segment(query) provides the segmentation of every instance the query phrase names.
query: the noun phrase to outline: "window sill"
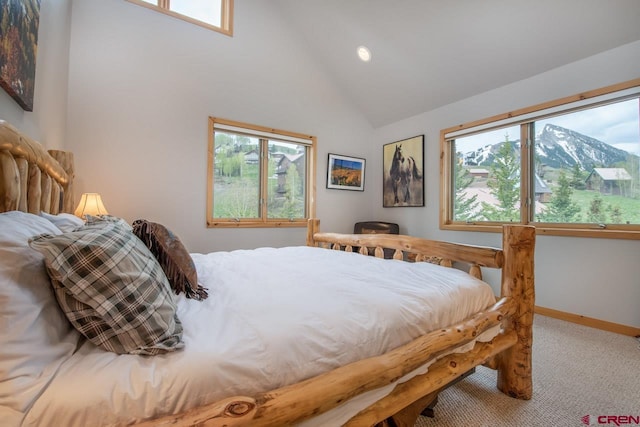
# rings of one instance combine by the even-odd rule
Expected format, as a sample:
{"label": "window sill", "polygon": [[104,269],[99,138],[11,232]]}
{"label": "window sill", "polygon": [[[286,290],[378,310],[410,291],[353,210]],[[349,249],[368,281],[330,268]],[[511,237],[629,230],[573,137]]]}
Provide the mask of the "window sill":
{"label": "window sill", "polygon": [[302,228],[307,228],[307,219],[301,219],[292,221],[286,220],[276,221],[276,220],[267,222],[259,221],[241,220],[237,221],[229,220],[216,220],[207,222],[207,228],[286,228],[293,228],[297,227]]}
{"label": "window sill", "polygon": [[[599,238],[615,239],[634,240],[640,240],[640,230],[636,229],[610,228],[603,229],[594,224],[591,228],[577,226],[573,227],[567,225],[563,226],[553,227],[531,223],[530,225],[536,226],[536,235],[576,237]],[[476,224],[450,223],[440,225],[440,229],[444,230],[459,231],[484,232],[489,232],[502,233],[502,224],[495,223],[493,224]]]}

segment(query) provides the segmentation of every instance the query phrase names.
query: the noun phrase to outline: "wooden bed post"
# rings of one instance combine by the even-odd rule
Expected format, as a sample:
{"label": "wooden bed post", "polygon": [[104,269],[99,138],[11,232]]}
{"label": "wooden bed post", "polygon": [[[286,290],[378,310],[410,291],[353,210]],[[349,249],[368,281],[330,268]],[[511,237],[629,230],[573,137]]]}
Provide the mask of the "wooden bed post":
{"label": "wooden bed post", "polygon": [[517,336],[517,343],[498,356],[498,375],[497,386],[499,390],[508,395],[515,398],[529,400],[532,396],[532,345],[533,337],[532,333],[535,298],[534,283],[534,262],[535,230],[534,226],[507,225],[503,226],[503,247],[505,262],[502,272],[501,297],[512,297],[516,304],[516,313],[508,319],[508,324],[504,327],[513,329]]}
{"label": "wooden bed post", "polygon": [[75,177],[75,170],[73,153],[65,151],[55,150],[48,150],[49,154],[55,159],[56,159],[67,174],[68,179],[67,183],[63,188],[63,197],[61,209],[61,212],[73,213],[75,209],[74,190],[74,186],[73,182]]}
{"label": "wooden bed post", "polygon": [[4,212],[18,209],[19,204],[21,187],[20,186],[20,176],[18,168],[15,161],[9,152],[0,151],[0,212]]}
{"label": "wooden bed post", "polygon": [[320,220],[316,218],[310,218],[308,219],[307,228],[307,232],[306,245],[309,246],[315,247],[316,243],[314,237],[315,233],[319,232],[319,226]]}

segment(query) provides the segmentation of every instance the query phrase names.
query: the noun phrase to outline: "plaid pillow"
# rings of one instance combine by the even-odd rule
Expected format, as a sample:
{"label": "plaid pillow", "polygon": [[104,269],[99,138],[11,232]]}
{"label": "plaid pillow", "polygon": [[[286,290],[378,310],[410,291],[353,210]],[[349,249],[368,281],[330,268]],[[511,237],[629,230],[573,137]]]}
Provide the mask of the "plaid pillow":
{"label": "plaid pillow", "polygon": [[80,229],[57,236],[46,234],[33,237],[29,242],[30,246],[44,254],[47,271],[52,281],[55,294],[62,309],[73,326],[93,343],[111,352],[150,355],[173,351],[183,347],[182,336],[182,326],[176,314],[176,308],[167,279],[157,261],[142,242],[131,232],[131,228],[122,220],[96,218]]}
{"label": "plaid pillow", "polygon": [[190,255],[178,237],[164,226],[160,224],[141,219],[133,221],[133,231],[135,235],[143,241],[157,259],[166,275],[172,288],[176,294],[183,292],[187,298],[192,298],[198,300],[205,300],[208,296],[206,289],[198,284],[197,273],[195,265]]}
{"label": "plaid pillow", "polygon": [[132,227],[122,218],[110,215],[101,215],[97,216],[89,215],[85,215],[86,225],[99,224],[103,224],[106,222],[111,222],[116,223],[128,231],[132,231]]}

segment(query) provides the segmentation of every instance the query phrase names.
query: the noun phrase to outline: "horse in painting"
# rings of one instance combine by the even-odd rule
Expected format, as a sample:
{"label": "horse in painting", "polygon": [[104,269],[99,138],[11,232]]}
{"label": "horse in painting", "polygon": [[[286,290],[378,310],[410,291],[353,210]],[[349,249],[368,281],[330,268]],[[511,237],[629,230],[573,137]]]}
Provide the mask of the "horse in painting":
{"label": "horse in painting", "polygon": [[414,179],[419,180],[423,178],[412,156],[405,157],[402,152],[402,144],[397,144],[395,149],[390,169],[390,175],[394,196],[394,204],[400,204],[400,197],[405,205],[411,203],[411,184]]}

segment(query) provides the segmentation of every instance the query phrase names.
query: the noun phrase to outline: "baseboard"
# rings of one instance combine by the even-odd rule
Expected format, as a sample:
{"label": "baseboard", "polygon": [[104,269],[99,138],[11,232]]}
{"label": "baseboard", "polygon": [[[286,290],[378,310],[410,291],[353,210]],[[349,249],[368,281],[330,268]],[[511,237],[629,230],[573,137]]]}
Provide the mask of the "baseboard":
{"label": "baseboard", "polygon": [[624,325],[579,315],[542,307],[535,306],[534,312],[538,314],[566,321],[594,328],[607,331],[634,337],[640,336],[640,328]]}

